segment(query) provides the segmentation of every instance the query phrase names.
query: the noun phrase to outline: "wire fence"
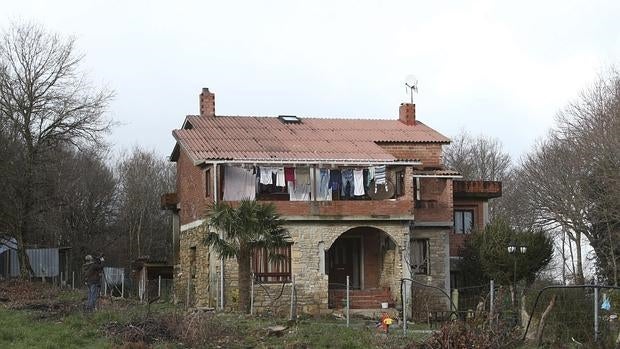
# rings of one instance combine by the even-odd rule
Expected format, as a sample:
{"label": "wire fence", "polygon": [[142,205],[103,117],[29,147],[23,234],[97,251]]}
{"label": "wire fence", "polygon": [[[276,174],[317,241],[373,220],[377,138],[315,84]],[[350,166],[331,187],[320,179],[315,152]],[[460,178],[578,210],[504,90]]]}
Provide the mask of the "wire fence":
{"label": "wire fence", "polygon": [[526,301],[526,307],[529,317],[525,325],[523,339],[535,340],[539,343],[570,343],[607,348],[619,347],[620,341],[620,324],[618,320],[618,315],[620,311],[620,287],[593,285],[561,286],[553,285],[529,291],[530,296]]}

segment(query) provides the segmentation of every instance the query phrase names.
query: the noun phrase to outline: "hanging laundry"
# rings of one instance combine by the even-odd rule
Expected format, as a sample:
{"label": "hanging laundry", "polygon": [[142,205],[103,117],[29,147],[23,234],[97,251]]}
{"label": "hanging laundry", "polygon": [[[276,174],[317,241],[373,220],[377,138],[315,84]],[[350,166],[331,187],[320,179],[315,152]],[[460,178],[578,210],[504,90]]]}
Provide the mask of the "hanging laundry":
{"label": "hanging laundry", "polygon": [[316,169],[315,176],[316,198],[317,201],[332,201],[332,193],[330,189],[330,170],[326,169]]}
{"label": "hanging laundry", "polygon": [[341,185],[341,174],[340,170],[330,170],[330,188],[333,190],[337,191],[340,189]]}
{"label": "hanging laundry", "polygon": [[363,178],[364,188],[366,192],[367,192],[370,185],[369,170],[367,169],[363,169]]}
{"label": "hanging laundry", "polygon": [[270,167],[261,167],[260,170],[260,183],[264,185],[268,185],[273,184],[273,179],[272,177],[273,173],[273,169]]}
{"label": "hanging laundry", "polygon": [[230,166],[226,166],[224,173],[224,187],[223,200],[228,201],[237,201],[245,199],[251,200],[255,199],[256,189],[256,177],[251,171],[238,167]]}
{"label": "hanging laundry", "polygon": [[342,181],[341,195],[345,198],[350,198],[353,196],[354,190],[354,185],[353,170],[351,169],[345,169],[341,171]]}
{"label": "hanging laundry", "polygon": [[384,165],[380,165],[382,166],[378,166],[374,167],[374,174],[375,184],[385,184],[386,182],[386,166]]}
{"label": "hanging laundry", "polygon": [[295,169],[291,167],[285,167],[284,170],[285,181],[288,182],[295,182]]}
{"label": "hanging laundry", "polygon": [[310,183],[310,168],[295,168],[295,182],[287,181],[290,201],[309,201],[310,199],[311,186]]}
{"label": "hanging laundry", "polygon": [[368,167],[368,180],[369,182],[373,180],[375,177],[375,169],[374,167],[370,167],[369,169]]}
{"label": "hanging laundry", "polygon": [[353,179],[354,186],[353,184],[354,189],[354,193],[352,193],[356,196],[362,196],[365,194],[364,189],[363,170],[359,169],[360,170],[355,169],[357,170],[353,170]]}
{"label": "hanging laundry", "polygon": [[286,185],[284,168],[282,167],[278,167],[280,168],[276,168],[276,186],[281,187],[285,187]]}
{"label": "hanging laundry", "polygon": [[610,299],[606,293],[604,293],[603,296],[603,301],[601,305],[601,309],[609,311],[611,308],[611,303]]}

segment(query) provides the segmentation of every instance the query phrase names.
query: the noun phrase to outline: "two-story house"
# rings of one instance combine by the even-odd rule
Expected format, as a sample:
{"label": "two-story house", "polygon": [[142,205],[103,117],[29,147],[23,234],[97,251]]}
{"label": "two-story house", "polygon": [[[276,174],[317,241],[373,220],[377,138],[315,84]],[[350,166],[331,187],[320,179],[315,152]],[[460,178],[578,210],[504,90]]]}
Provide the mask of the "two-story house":
{"label": "two-story house", "polygon": [[[178,300],[201,306],[234,307],[238,295],[236,260],[221,260],[201,242],[205,232],[205,212],[209,204],[215,201],[235,202],[247,198],[274,204],[285,220],[293,243],[280,252],[290,257],[286,262],[267,260],[264,251],[255,251],[252,263],[256,283],[262,285],[255,288],[255,305],[260,309],[274,303],[276,298],[285,302],[290,293],[282,289],[294,281],[297,303],[301,311],[314,313],[340,306],[347,277],[353,294],[351,307],[356,308],[378,308],[383,301],[392,304],[400,301],[401,279],[413,277],[423,282],[450,291],[450,236],[455,235],[453,227],[455,219],[453,181],[459,174],[444,168],[442,162],[442,147],[450,140],[416,119],[415,104],[400,104],[398,119],[386,120],[316,118],[281,115],[274,117],[216,115],[215,95],[205,87],[200,95],[200,115],[186,117],[181,128],[172,132],[176,142],[171,158],[177,165],[177,192],[162,196],[162,204],[174,213],[175,287]],[[446,308],[447,300],[437,299],[436,308]]]}

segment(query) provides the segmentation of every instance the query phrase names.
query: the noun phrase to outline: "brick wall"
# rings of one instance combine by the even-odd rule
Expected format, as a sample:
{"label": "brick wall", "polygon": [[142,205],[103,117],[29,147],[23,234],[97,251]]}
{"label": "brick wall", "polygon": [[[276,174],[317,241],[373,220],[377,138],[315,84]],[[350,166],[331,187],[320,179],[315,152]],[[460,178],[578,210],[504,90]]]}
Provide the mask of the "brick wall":
{"label": "brick wall", "polygon": [[[481,231],[484,227],[484,223],[483,210],[484,200],[476,200],[454,199],[454,210],[472,210],[474,217],[474,231]],[[456,234],[452,229],[450,236],[450,256],[458,256],[460,249],[464,246],[466,238],[470,235],[460,234]]]}
{"label": "brick wall", "polygon": [[378,144],[396,158],[407,160],[416,159],[421,160],[423,168],[428,169],[437,168],[441,168],[442,164],[442,143],[406,143],[402,142],[396,143],[378,142]]}
{"label": "brick wall", "polygon": [[179,212],[181,225],[186,224],[201,219],[207,206],[211,199],[205,197],[205,171],[199,167],[195,166],[181,146],[180,154],[177,163],[177,171],[176,182],[177,192],[180,208]]}
{"label": "brick wall", "polygon": [[416,221],[423,222],[451,222],[453,218],[453,203],[452,180],[444,178],[420,178],[420,184],[421,190],[420,201],[416,202],[416,206],[414,210]]}

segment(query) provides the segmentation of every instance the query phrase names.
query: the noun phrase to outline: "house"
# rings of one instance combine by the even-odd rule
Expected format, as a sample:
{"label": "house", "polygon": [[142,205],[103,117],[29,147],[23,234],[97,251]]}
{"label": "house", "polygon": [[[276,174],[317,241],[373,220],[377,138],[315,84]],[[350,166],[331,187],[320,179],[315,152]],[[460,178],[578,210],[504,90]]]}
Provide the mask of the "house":
{"label": "house", "polygon": [[[285,262],[270,262],[262,251],[255,251],[252,264],[257,285],[254,295],[256,308],[265,309],[279,301],[286,303],[290,293],[282,290],[294,282],[297,306],[303,312],[316,313],[340,306],[348,277],[352,291],[351,308],[378,308],[383,303],[395,304],[401,301],[401,280],[410,278],[449,291],[451,279],[450,266],[451,255],[450,242],[455,214],[454,180],[461,177],[458,173],[445,168],[442,163],[442,146],[449,144],[449,139],[418,120],[414,104],[400,104],[398,118],[386,120],[313,118],[284,115],[270,117],[217,115],[215,111],[215,94],[205,87],[200,95],[200,115],[186,117],[180,129],[172,131],[176,144],[170,158],[177,166],[176,192],[162,196],[162,207],[173,212],[173,237],[175,249],[175,286],[177,299],[198,306],[234,307],[238,293],[235,260],[221,260],[201,242],[205,233],[204,214],[209,204],[215,201],[235,202],[247,197],[274,204],[285,220],[293,243],[280,252],[291,257]],[[473,211],[484,206],[484,197],[477,199],[464,196],[464,207]],[[446,309],[448,300],[437,296],[429,307]]]}

